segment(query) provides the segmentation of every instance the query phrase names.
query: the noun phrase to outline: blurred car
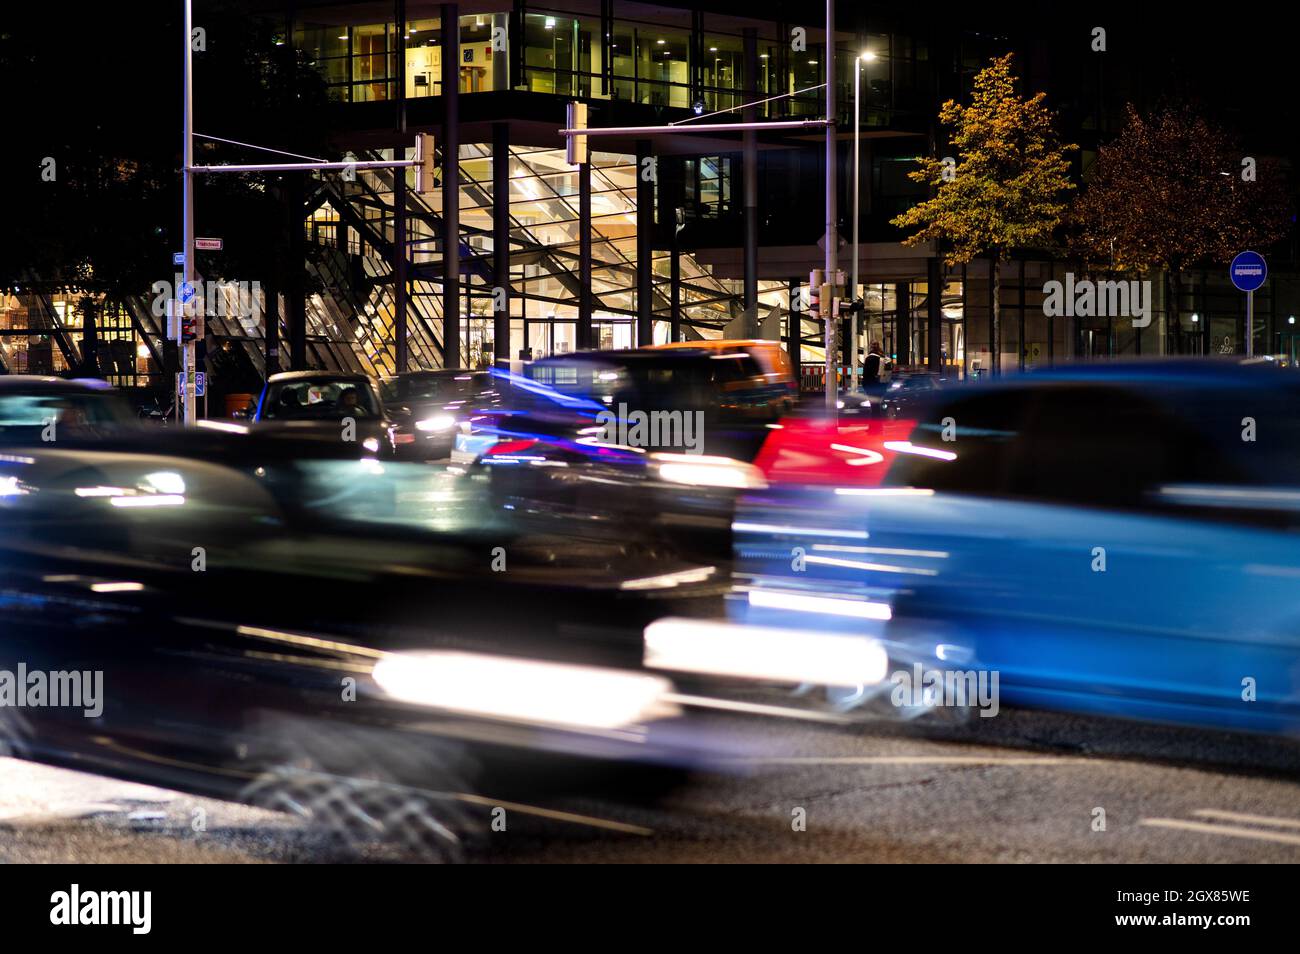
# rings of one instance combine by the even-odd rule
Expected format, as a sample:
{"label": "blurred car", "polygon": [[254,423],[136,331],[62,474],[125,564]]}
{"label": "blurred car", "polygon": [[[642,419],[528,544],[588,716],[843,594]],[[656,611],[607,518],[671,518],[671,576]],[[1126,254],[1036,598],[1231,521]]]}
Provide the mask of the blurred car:
{"label": "blurred car", "polygon": [[838,415],[843,418],[896,418],[906,413],[907,407],[916,401],[925,399],[934,391],[952,384],[944,375],[923,371],[904,371],[895,373],[887,380],[864,385],[859,391],[840,390],[837,399]]}
{"label": "blurred car", "polygon": [[[268,378],[258,401],[253,423],[260,433],[343,445],[355,449],[359,456],[371,455],[386,458],[396,457],[398,446],[398,422],[388,411],[369,377],[359,373],[327,371],[296,371],[274,374]],[[403,436],[404,444],[413,444],[416,436],[408,429]]]}
{"label": "blurred car", "polygon": [[91,441],[130,433],[138,428],[139,420],[119,391],[103,381],[90,379],[69,380],[53,377],[30,375],[0,375],[0,444],[11,445]]}
{"label": "blurred car", "polygon": [[1290,371],[1210,360],[1076,365],[935,394],[933,402],[910,409],[916,425],[890,442],[895,452],[885,476],[831,487],[786,487],[740,504],[737,545],[754,573],[788,564],[791,547],[807,548],[810,576],[846,579],[890,605],[891,626],[931,632],[934,643],[967,646],[981,671],[998,674],[1005,703],[1228,729],[1295,734],[1300,728],[1300,473],[1300,384]]}
{"label": "blurred car", "polygon": [[[467,499],[446,500],[436,474],[422,464],[273,456],[288,445],[279,439],[195,430],[188,434],[154,436],[150,452],[40,446],[0,458],[0,670],[70,674],[81,694],[74,705],[0,706],[0,743],[6,754],[294,811],[364,815],[418,833],[455,828],[455,819],[507,799],[521,812],[554,810],[566,796],[607,793],[642,802],[731,747],[723,739],[689,733],[668,679],[641,671],[641,629],[655,618],[716,596],[700,568],[638,559],[623,537],[604,546],[511,545],[509,573],[492,572],[493,548],[502,538]],[[400,500],[403,511],[373,519],[366,497]],[[260,444],[258,468],[245,466]]]}
{"label": "blurred car", "polygon": [[500,400],[495,380],[489,371],[472,371],[465,369],[405,372],[383,380],[380,389],[384,405],[393,411],[398,421],[395,437],[399,455],[402,459],[432,460],[448,457],[454,445],[454,438],[478,411],[499,406]]}
{"label": "blurred car", "polygon": [[798,384],[794,377],[792,364],[780,341],[753,339],[701,339],[694,341],[674,342],[649,346],[644,350],[702,350],[715,354],[745,354],[755,359],[767,383],[781,385],[781,390],[773,394],[773,399],[778,402],[778,413],[788,413],[798,401],[799,393]]}
{"label": "blurred car", "polygon": [[601,534],[606,526],[631,523],[656,530],[660,546],[679,546],[700,557],[729,554],[731,507],[737,491],[762,485],[762,477],[749,462],[768,432],[770,387],[755,376],[753,359],[743,355],[714,355],[698,350],[664,351],[582,352],[532,363],[524,376],[504,375],[502,408],[473,416],[470,433],[458,435],[451,461],[474,478],[487,481],[496,504],[539,527],[550,525],[580,534],[588,525]]}

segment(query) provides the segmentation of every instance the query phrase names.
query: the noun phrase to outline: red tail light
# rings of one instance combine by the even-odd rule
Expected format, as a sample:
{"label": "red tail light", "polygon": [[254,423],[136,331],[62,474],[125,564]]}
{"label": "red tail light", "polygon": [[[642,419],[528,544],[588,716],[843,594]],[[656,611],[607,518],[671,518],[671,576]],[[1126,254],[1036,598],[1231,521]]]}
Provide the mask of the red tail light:
{"label": "red tail light", "polygon": [[885,448],[885,443],[906,441],[918,422],[910,420],[877,420],[846,425],[833,425],[820,419],[784,418],[779,429],[772,430],[754,461],[770,484],[793,483],[847,486],[875,486],[880,484],[897,454]]}
{"label": "red tail light", "polygon": [[514,439],[500,442],[492,446],[487,452],[487,456],[506,455],[518,454],[529,449],[538,443],[536,439]]}

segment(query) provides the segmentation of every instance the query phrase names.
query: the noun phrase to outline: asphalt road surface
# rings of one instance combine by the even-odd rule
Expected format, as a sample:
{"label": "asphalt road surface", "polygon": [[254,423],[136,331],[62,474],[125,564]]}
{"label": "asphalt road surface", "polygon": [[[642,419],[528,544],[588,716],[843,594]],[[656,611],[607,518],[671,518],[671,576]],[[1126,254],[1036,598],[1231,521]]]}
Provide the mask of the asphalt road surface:
{"label": "asphalt road surface", "polygon": [[[597,803],[565,805],[565,813],[534,813],[526,806],[508,806],[495,831],[487,814],[462,842],[456,858],[476,862],[1300,862],[1300,743],[1044,713],[1006,710],[997,718],[954,729],[884,726],[869,729],[772,720],[761,722],[762,755],[736,760],[721,773],[692,780],[653,808],[630,810]],[[206,863],[378,862],[436,860],[426,846],[359,840],[296,817],[0,758],[0,862],[173,862]],[[755,725],[751,720],[719,719],[710,723],[720,731]]]}

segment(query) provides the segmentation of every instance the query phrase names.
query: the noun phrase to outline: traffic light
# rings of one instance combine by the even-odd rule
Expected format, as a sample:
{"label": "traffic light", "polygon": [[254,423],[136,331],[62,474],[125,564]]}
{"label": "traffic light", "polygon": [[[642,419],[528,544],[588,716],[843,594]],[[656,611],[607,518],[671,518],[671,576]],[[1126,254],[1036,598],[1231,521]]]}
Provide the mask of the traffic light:
{"label": "traffic light", "polygon": [[435,141],[433,135],[428,133],[418,133],[416,147],[419,160],[417,191],[426,195],[431,194],[435,191],[437,184],[435,153]]}
{"label": "traffic light", "polygon": [[198,314],[187,314],[182,317],[181,330],[181,339],[186,342],[201,339],[204,334],[204,325],[203,316]]}
{"label": "traffic light", "polygon": [[[588,137],[584,135],[571,135],[566,138],[566,161],[572,165],[580,165],[588,162]],[[588,129],[588,109],[587,104],[575,101],[567,104],[567,129]]]}

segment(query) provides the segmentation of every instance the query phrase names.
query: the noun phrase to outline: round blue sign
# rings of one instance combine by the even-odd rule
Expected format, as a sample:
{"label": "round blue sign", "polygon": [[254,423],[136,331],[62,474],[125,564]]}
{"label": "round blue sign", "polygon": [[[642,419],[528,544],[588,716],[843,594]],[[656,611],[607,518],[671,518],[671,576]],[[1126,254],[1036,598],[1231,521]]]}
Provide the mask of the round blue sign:
{"label": "round blue sign", "polygon": [[1237,289],[1247,292],[1253,292],[1263,285],[1267,277],[1267,265],[1263,256],[1253,251],[1243,251],[1234,258],[1230,266],[1230,278]]}

